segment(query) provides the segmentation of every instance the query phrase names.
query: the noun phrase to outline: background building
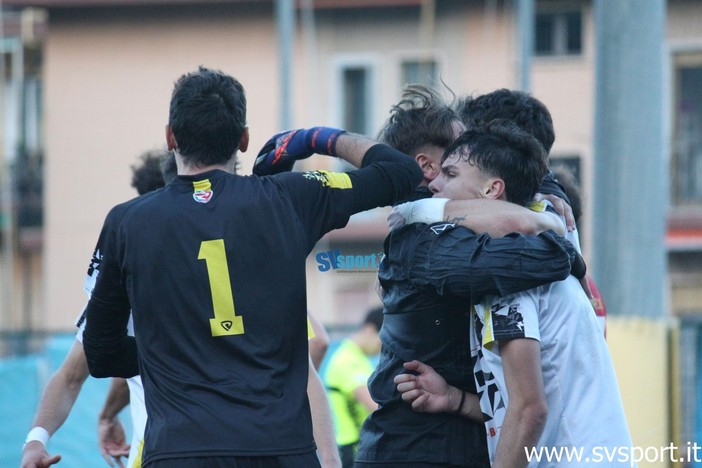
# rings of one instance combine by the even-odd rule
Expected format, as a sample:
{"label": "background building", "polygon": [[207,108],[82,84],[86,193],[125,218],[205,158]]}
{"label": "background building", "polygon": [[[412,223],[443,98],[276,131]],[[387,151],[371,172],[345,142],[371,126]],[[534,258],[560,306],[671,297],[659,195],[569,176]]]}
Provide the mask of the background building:
{"label": "background building", "polygon": [[[479,94],[503,87],[516,88],[523,84],[519,0],[299,0],[295,6],[295,26],[289,34],[276,22],[276,9],[286,2],[266,0],[5,0],[2,29],[3,127],[1,279],[0,349],[5,357],[42,349],[44,335],[72,331],[72,322],[84,306],[83,279],[103,218],[112,206],[136,195],[130,185],[130,166],[143,151],[163,146],[172,82],[202,64],[237,76],[247,90],[252,148],[241,157],[243,173],[249,173],[257,148],[282,127],[280,115],[287,111],[284,82],[290,88],[290,127],[330,124],[374,137],[407,82],[444,83],[456,94]],[[664,103],[659,107],[666,137],[664,154],[669,170],[668,219],[664,249],[668,260],[667,284],[650,286],[665,289],[667,310],[649,314],[609,309],[608,335],[636,445],[643,447],[702,441],[702,160],[702,3],[698,0],[668,0],[664,46]],[[530,91],[551,109],[557,131],[551,164],[569,166],[580,182],[585,195],[581,237],[587,263],[596,262],[593,230],[594,210],[596,66],[595,0],[542,0],[534,2],[533,43],[529,75]],[[371,257],[383,250],[386,209],[357,215],[347,229],[327,235],[308,259],[309,307],[334,331],[358,322],[369,306],[377,303],[372,264],[349,271],[321,270],[317,255],[336,250],[343,255]],[[302,167],[337,167],[331,158],[314,157]],[[21,441],[29,424],[28,420],[10,435]],[[634,3],[645,9],[659,0],[640,0]],[[281,53],[289,47],[290,69]]]}

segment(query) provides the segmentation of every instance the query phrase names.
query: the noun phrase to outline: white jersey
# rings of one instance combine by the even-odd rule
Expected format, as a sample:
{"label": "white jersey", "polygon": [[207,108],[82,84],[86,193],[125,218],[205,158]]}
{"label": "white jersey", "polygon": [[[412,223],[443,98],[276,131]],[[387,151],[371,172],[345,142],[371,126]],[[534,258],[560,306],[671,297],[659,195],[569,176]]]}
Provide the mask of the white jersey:
{"label": "white jersey", "polygon": [[[127,380],[130,397],[130,411],[132,422],[132,434],[130,451],[127,466],[129,468],[141,466],[141,447],[143,440],[147,416],[144,398],[144,392],[141,379],[138,375]],[[85,320],[81,318],[78,322],[79,329],[76,335],[76,339],[82,343],[83,334],[85,326]],[[134,334],[132,321],[130,316],[128,327],[128,335],[133,336]]]}
{"label": "white jersey", "polygon": [[624,455],[632,445],[613,365],[604,338],[590,302],[575,277],[571,276],[565,280],[506,297],[490,296],[474,307],[471,329],[471,349],[475,364],[475,374],[482,412],[486,418],[486,428],[491,461],[494,457],[508,403],[504,375],[500,357],[498,340],[528,338],[541,342],[541,365],[548,408],[548,417],[536,450],[541,453],[562,447],[580,450],[582,457],[565,460],[537,463],[533,457],[529,466],[585,466],[588,462],[604,461],[615,467],[619,460],[625,466],[632,466]]}
{"label": "white jersey", "polygon": [[[132,436],[130,446],[130,451],[127,463],[127,468],[136,468],[141,467],[141,455],[147,417],[143,388],[141,379],[138,375],[127,379],[130,397],[130,411],[132,422]],[[95,254],[84,285],[84,290],[90,298],[97,276],[98,271],[95,267],[100,260],[98,257],[99,253]],[[84,330],[86,324],[84,311],[77,320],[76,324],[78,328],[76,339],[82,344]],[[131,315],[128,324],[128,334],[134,337],[134,329]]]}

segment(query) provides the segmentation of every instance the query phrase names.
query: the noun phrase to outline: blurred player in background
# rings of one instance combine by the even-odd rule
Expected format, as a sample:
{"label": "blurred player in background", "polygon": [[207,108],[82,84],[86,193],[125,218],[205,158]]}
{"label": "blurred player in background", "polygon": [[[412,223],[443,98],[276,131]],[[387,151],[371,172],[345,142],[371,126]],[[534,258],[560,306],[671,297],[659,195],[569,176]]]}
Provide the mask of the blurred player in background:
{"label": "blurred player in background", "polygon": [[369,310],[359,327],[355,332],[340,342],[329,358],[324,379],[334,417],[335,435],[343,467],[348,468],[353,466],[362,423],[371,411],[378,407],[370,395],[367,382],[375,367],[369,358],[378,354],[381,346],[379,335],[383,320],[383,310],[381,306]]}
{"label": "blurred player in background", "polygon": [[[574,220],[577,226],[582,214],[582,200],[580,188],[578,182],[572,172],[565,167],[557,167],[552,170],[553,174],[563,188],[570,202],[572,208]],[[593,278],[588,274],[586,277],[591,293],[590,299],[603,332],[606,337],[606,306],[603,298]]]}
{"label": "blurred player in background", "polygon": [[[50,456],[45,447],[49,439],[65,422],[89,374],[82,342],[82,337],[85,324],[82,313],[77,324],[79,328],[76,339],[60,367],[48,381],[38,405],[32,428],[27,437],[23,451],[22,468],[49,466],[60,461],[60,454]],[[109,465],[123,466],[121,458],[130,454],[130,446],[126,442],[125,431],[117,416],[130,400],[126,379],[114,379],[110,386],[106,403],[99,415],[98,432],[100,451]],[[140,164],[131,166],[132,172],[131,186],[141,195],[164,186],[164,176],[160,167],[168,154],[165,150],[153,150],[140,155]],[[145,422],[145,415],[140,414],[138,400],[144,401],[139,377],[128,379],[132,394],[132,410],[133,432],[132,445],[136,450]],[[85,288],[88,295],[92,286],[92,280],[88,278]]]}

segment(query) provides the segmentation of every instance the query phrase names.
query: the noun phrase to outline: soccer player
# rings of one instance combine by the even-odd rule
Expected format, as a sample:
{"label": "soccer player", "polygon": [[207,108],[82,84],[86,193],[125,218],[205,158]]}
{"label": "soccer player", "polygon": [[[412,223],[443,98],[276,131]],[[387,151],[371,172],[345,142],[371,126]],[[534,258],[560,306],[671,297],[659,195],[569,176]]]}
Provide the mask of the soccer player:
{"label": "soccer player", "polygon": [[[89,374],[82,342],[84,319],[82,314],[77,323],[78,329],[76,339],[60,367],[48,381],[37,408],[33,423],[23,448],[22,468],[49,466],[61,460],[60,454],[50,456],[46,449],[46,445],[50,437],[62,426],[69,414]],[[107,399],[110,403],[101,411],[99,421],[99,443],[101,452],[108,464],[122,466],[121,457],[126,457],[129,453],[129,446],[126,442],[125,432],[116,414],[129,402],[129,394],[126,390],[127,382],[123,379],[113,379]],[[140,195],[164,186],[164,178],[160,164],[167,155],[166,151],[150,151],[140,155],[140,164],[132,166],[132,185]],[[132,407],[132,415],[134,426],[133,435],[143,434],[143,424],[140,431],[138,404],[135,400]],[[138,391],[141,386],[138,377],[130,380],[129,386]],[[86,291],[89,295],[93,282],[90,276],[86,282]],[[133,399],[138,399],[138,393],[133,393]]]}
{"label": "soccer player", "polygon": [[368,415],[377,406],[369,393],[367,381],[375,368],[369,357],[379,354],[381,344],[379,334],[383,320],[383,307],[375,307],[368,311],[359,328],[341,342],[329,357],[324,380],[333,411],[336,440],[343,468],[349,468],[353,466],[362,423]]}
{"label": "soccer player", "polygon": [[[491,238],[484,234],[480,235],[451,223],[444,222],[435,225],[413,224],[391,232],[385,243],[385,259],[380,265],[379,278],[384,291],[385,320],[381,331],[382,347],[379,365],[369,381],[370,392],[380,407],[368,417],[363,425],[356,466],[363,467],[378,464],[389,467],[402,466],[447,466],[480,467],[489,465],[484,426],[480,423],[446,413],[418,414],[404,403],[392,379],[402,371],[406,358],[423,359],[441,369],[452,384],[467,392],[476,393],[470,354],[470,302],[498,290],[515,292],[566,277],[571,270],[571,260],[578,258],[573,247],[550,232],[534,237],[513,234],[502,238]],[[527,153],[533,166],[532,188],[522,188],[520,199],[529,200],[534,194],[545,171],[545,159],[536,141]],[[488,153],[507,151],[518,153],[526,150],[518,146],[514,148],[498,139],[487,139],[481,148]],[[575,263],[580,277],[585,273],[579,258]]]}
{"label": "soccer player", "polygon": [[[438,201],[427,200],[433,196],[427,185],[439,175],[441,167],[441,159],[445,151],[466,128],[462,117],[470,100],[466,99],[460,100],[456,107],[460,112],[455,111],[450,104],[445,102],[436,90],[425,86],[413,84],[406,87],[399,102],[391,108],[390,116],[380,132],[379,139],[396,149],[413,157],[423,171],[423,180],[410,197],[402,201],[425,200],[421,203],[413,205],[415,212],[395,211],[393,219],[397,220],[398,225],[390,224],[394,228],[406,222],[399,216],[412,217],[411,223],[420,221],[426,210],[433,216],[433,211],[441,208],[446,201]],[[457,221],[477,232],[486,232],[494,236],[502,236],[514,231],[526,234],[535,234],[551,229],[560,234],[565,233],[559,220],[555,217],[543,215],[511,203],[496,203],[486,204],[481,200],[473,200],[470,206],[463,204],[454,207],[453,202],[449,203],[446,209],[447,216],[442,219]],[[565,199],[565,195],[554,189],[552,184],[548,179],[543,186],[544,191]],[[558,203],[560,209],[568,211],[568,206]],[[408,209],[411,205],[400,205]],[[555,198],[556,204],[560,200]]]}
{"label": "soccer player", "polygon": [[309,352],[311,360],[315,370],[319,370],[328,350],[330,338],[324,325],[315,315],[308,311],[309,329],[308,328],[309,342]]}
{"label": "soccer player", "polygon": [[[55,433],[65,421],[72,408],[89,373],[82,342],[86,319],[82,313],[77,324],[79,329],[74,344],[60,367],[48,382],[39,403],[33,425],[23,449],[22,468],[47,467],[60,461],[60,455],[49,455],[45,447],[49,437]],[[141,448],[147,416],[144,401],[143,387],[139,375],[128,379],[113,378],[103,407],[98,416],[98,442],[101,453],[110,466],[126,466],[130,468],[141,466]],[[333,426],[327,397],[316,369],[328,345],[328,337],[321,323],[312,314],[308,314],[314,337],[310,338],[310,357],[316,364],[310,367],[308,382],[308,395],[313,416],[315,441],[323,467],[335,467],[340,465],[333,435]],[[176,176],[175,158],[172,153],[164,150],[153,150],[140,155],[140,164],[132,166],[132,185],[140,195],[162,187]],[[127,445],[125,432],[118,415],[129,403],[133,425],[131,443]],[[94,269],[90,269],[86,278],[85,291],[90,294],[94,285]],[[129,334],[133,334],[131,322]]]}
{"label": "soccer player", "polygon": [[[114,207],[107,217],[95,252],[100,260],[96,285],[88,305],[84,346],[91,375],[129,377],[141,371],[148,415],[143,454],[143,466],[278,466],[283,467],[318,466],[306,393],[309,360],[307,349],[305,259],[320,237],[332,229],[343,227],[353,213],[393,203],[408,194],[421,180],[421,171],[403,154],[367,138],[324,127],[287,132],[271,139],[270,165],[284,157],[301,158],[316,153],[338,156],[360,169],[346,173],[316,171],[268,177],[231,175],[238,151],[247,150],[246,104],[243,87],[237,80],[218,71],[202,68],[182,76],[174,85],[166,134],[169,149],[175,151],[179,176],[161,191]],[[137,334],[134,340],[124,333],[131,309]]]}
{"label": "soccer player", "polygon": [[[502,88],[473,98],[469,96],[460,99],[455,107],[463,123],[468,129],[484,125],[492,120],[501,119],[511,121],[534,137],[542,144],[548,155],[555,141],[555,130],[550,112],[543,102],[526,92]],[[498,207],[502,208],[505,204],[493,206],[493,201],[486,205],[483,199],[445,201],[435,197],[430,201],[423,201],[409,205],[401,205],[392,215],[392,226],[395,227],[414,222],[434,222],[445,219],[451,219],[471,229],[483,218],[494,219],[494,210]],[[534,200],[548,200],[565,219],[567,230],[565,237],[580,251],[579,235],[574,214],[566,189],[558,180],[550,169],[541,184]],[[588,276],[580,282],[593,304],[598,317],[604,317],[605,313],[602,300],[592,279]],[[523,216],[514,220],[525,220],[530,219]],[[604,331],[604,319],[600,318],[601,323]],[[516,231],[525,232],[522,228],[515,228]],[[560,228],[550,227],[558,233]]]}
{"label": "soccer player", "polygon": [[[415,360],[404,365],[412,372],[395,377],[397,388],[416,411],[437,414],[458,414],[480,422],[484,417],[492,467],[525,468],[533,448],[576,447],[593,454],[596,447],[605,448],[612,453],[619,447],[630,447],[631,442],[612,362],[589,300],[574,277],[515,294],[474,297],[471,319],[470,349],[474,360],[475,381],[480,395],[479,401],[449,381],[454,376]],[[473,129],[461,136],[448,151],[442,166],[442,173],[429,187],[437,196],[452,199],[468,199],[476,197],[507,200],[518,203],[529,201],[538,184],[532,172],[545,170],[545,156],[540,169],[534,164],[539,158],[527,157],[529,153],[513,154],[507,151],[486,151],[488,141],[497,138],[533,146],[534,139],[515,128],[502,128],[493,122],[487,130]],[[438,251],[434,262],[474,253],[457,245],[451,253]],[[440,271],[430,266],[423,274],[431,277]],[[581,466],[567,464],[562,459],[558,466]],[[531,186],[531,195],[523,191]]]}

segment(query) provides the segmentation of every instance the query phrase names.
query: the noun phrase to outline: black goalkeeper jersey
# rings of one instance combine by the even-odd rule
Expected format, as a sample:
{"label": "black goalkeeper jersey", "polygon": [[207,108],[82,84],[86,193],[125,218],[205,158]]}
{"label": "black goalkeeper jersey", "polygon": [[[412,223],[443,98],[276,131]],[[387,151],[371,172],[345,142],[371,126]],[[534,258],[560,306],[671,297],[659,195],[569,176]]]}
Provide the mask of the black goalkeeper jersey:
{"label": "black goalkeeper jersey", "polygon": [[432,463],[465,467],[490,467],[484,425],[448,413],[434,414],[414,412],[409,404],[403,401],[393,381],[395,376],[406,372],[402,364],[412,360],[419,360],[433,367],[452,385],[476,394],[470,350],[469,323],[471,302],[489,294],[505,295],[566,278],[570,271],[570,252],[563,248],[562,241],[550,231],[537,237],[516,234],[494,239],[448,223],[431,224],[412,224],[392,232],[385,240],[385,257],[380,266],[379,279],[384,291],[384,321],[380,333],[382,347],[378,367],[369,380],[370,394],[380,407],[365,420],[362,428],[357,460],[366,463]]}
{"label": "black goalkeeper jersey", "polygon": [[[310,415],[306,392],[308,373],[305,264],[307,255],[325,232],[344,226],[354,212],[390,204],[410,192],[422,177],[412,158],[379,144],[365,155],[363,169],[346,173],[320,171],[281,174],[273,177],[237,176],[216,170],[192,176],[181,176],[164,188],[115,207],[107,217],[96,248],[98,278],[88,307],[84,346],[91,373],[97,376],[129,376],[141,371],[148,415],[143,454],[143,464],[159,459],[208,456],[266,456],[304,453],[314,450]],[[125,333],[130,308],[133,315],[137,346]]]}

